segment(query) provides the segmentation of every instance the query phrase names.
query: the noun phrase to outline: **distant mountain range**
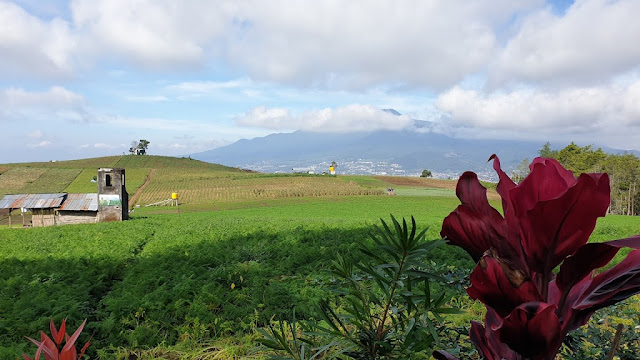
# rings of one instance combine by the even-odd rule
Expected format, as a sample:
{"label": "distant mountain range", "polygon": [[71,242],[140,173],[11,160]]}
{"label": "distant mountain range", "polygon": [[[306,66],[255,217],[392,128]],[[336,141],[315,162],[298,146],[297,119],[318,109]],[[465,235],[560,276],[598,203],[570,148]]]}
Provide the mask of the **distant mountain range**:
{"label": "distant mountain range", "polygon": [[[385,130],[340,134],[299,131],[291,133],[279,133],[249,140],[244,139],[223,147],[190,155],[191,157],[199,160],[264,172],[282,172],[289,173],[293,171],[311,170],[317,173],[325,172],[333,160],[338,163],[337,173],[350,174],[376,174],[417,176],[425,169],[430,170],[436,178],[455,178],[465,171],[469,170],[477,172],[481,178],[489,180],[495,179],[495,174],[487,160],[491,154],[496,153],[500,158],[504,169],[513,169],[525,158],[533,159],[544,144],[539,142],[511,140],[459,139],[431,132],[432,123],[414,119],[414,126],[410,129],[395,131]],[[605,152],[618,153],[623,151],[602,147]],[[385,109],[385,111],[399,115],[394,109]]]}

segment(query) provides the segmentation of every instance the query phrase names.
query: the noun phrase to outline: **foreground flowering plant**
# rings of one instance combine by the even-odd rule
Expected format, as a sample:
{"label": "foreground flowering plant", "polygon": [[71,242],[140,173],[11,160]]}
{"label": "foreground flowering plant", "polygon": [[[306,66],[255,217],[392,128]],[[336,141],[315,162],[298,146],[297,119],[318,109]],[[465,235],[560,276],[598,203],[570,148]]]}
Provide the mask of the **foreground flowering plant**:
{"label": "foreground flowering plant", "polygon": [[[552,360],[560,349],[567,333],[585,324],[596,310],[614,304],[640,292],[640,250],[634,250],[618,265],[595,276],[594,270],[606,265],[622,247],[640,248],[640,235],[629,238],[601,243],[586,244],[598,217],[604,216],[611,200],[608,174],[583,174],[576,178],[554,159],[537,158],[530,164],[530,174],[517,186],[501,169],[498,157],[492,154],[493,166],[499,177],[497,191],[502,199],[504,217],[487,203],[486,190],[479,182],[475,173],[466,172],[459,179],[456,192],[462,204],[444,220],[441,235],[470,254],[477,264],[470,277],[472,286],[466,290],[469,296],[484,303],[487,310],[483,325],[473,321],[471,325],[470,338],[480,353],[488,360],[517,360],[521,359]],[[438,350],[433,354],[436,359],[456,359],[452,355]],[[559,271],[553,272],[560,264]]]}
{"label": "foreground flowering plant", "polygon": [[[40,341],[30,338],[26,338],[39,347],[38,348],[33,360],[39,360],[42,353],[44,353],[45,360],[77,360],[81,359],[90,344],[89,340],[82,348],[78,356],[75,344],[86,323],[86,319],[81,325],[70,337],[66,332],[66,319],[63,319],[59,330],[56,329],[53,319],[51,319],[50,328],[52,338],[50,338],[43,332],[41,332],[41,339]],[[22,354],[25,360],[32,360],[26,354]],[[62,346],[62,341],[65,340],[64,346]]]}

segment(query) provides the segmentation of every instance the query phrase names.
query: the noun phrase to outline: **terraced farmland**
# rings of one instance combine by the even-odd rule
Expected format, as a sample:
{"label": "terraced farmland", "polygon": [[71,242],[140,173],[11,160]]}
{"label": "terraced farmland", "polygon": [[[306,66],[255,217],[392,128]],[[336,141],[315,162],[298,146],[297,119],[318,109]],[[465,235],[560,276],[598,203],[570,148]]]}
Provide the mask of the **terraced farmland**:
{"label": "terraced farmland", "polygon": [[15,193],[19,192],[21,189],[37,180],[47,169],[22,167],[17,167],[15,168],[11,168],[0,175],[0,195]]}
{"label": "terraced farmland", "polygon": [[173,169],[158,169],[152,178],[148,186],[137,201],[141,204],[148,204],[167,199],[172,192],[178,192],[181,204],[195,204],[238,201],[258,199],[302,197],[361,195],[383,195],[382,190],[363,187],[352,181],[346,181],[338,177],[306,175],[283,175],[221,172],[217,170],[207,169],[195,169],[178,173]]}

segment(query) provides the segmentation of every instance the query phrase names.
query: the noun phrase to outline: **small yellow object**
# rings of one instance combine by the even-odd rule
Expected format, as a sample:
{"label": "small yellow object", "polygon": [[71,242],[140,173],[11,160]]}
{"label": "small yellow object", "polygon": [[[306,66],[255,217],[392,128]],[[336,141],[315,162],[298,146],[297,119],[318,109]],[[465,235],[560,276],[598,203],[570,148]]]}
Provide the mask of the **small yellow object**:
{"label": "small yellow object", "polygon": [[171,199],[175,200],[178,199],[178,194],[174,192],[174,193],[171,194]]}
{"label": "small yellow object", "polygon": [[234,289],[235,287],[235,283],[232,283],[231,285],[231,289]]}
{"label": "small yellow object", "polygon": [[332,166],[330,167],[329,168],[330,172],[336,171],[335,170],[333,166]]}

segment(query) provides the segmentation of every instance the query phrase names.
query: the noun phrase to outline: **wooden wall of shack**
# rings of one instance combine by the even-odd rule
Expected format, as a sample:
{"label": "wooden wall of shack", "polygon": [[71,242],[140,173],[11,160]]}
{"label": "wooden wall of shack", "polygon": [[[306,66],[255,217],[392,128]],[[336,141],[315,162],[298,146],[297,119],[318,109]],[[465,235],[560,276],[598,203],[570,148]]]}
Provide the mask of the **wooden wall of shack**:
{"label": "wooden wall of shack", "polygon": [[98,211],[65,211],[61,210],[57,212],[56,221],[56,225],[78,224],[89,223],[96,223],[98,219]]}
{"label": "wooden wall of shack", "polygon": [[43,227],[56,225],[56,216],[54,208],[44,208],[42,209],[32,209],[32,227]]}

